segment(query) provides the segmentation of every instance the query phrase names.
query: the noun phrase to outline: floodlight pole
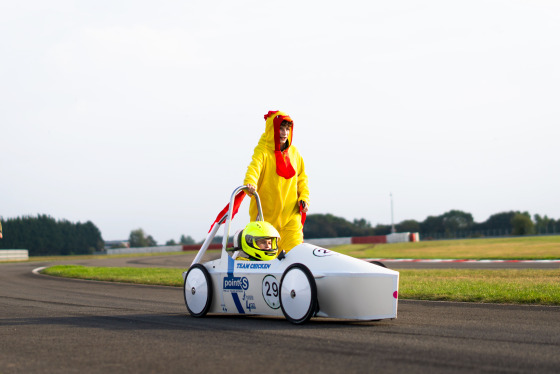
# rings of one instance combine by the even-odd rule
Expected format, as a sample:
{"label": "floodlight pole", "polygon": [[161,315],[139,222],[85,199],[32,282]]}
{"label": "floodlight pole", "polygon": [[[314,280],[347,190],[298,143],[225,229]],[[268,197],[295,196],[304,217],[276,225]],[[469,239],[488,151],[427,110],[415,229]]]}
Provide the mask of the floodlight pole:
{"label": "floodlight pole", "polygon": [[396,230],[394,225],[393,208],[393,198],[392,193],[390,193],[391,207],[391,231],[392,233],[396,233]]}

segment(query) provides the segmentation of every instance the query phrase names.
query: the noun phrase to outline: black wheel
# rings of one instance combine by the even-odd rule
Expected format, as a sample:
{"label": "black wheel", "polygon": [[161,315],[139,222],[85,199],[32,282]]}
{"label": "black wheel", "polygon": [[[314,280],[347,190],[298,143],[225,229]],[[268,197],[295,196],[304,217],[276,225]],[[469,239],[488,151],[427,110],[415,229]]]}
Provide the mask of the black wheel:
{"label": "black wheel", "polygon": [[291,322],[295,324],[301,324],[307,322],[315,313],[317,309],[317,290],[315,281],[312,274],[308,268],[302,264],[297,263],[289,266],[282,276],[280,283],[280,306],[285,317]]}
{"label": "black wheel", "polygon": [[206,315],[211,306],[213,290],[211,278],[207,269],[202,264],[195,264],[188,270],[184,283],[184,295],[185,303],[190,314],[194,317],[202,317]]}

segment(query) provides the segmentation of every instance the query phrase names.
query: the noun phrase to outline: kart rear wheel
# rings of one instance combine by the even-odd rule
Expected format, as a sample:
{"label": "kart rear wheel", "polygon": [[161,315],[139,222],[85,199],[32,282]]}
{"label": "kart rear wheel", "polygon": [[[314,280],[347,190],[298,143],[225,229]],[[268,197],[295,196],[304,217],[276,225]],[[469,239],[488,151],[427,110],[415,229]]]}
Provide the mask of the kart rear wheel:
{"label": "kart rear wheel", "polygon": [[195,264],[188,270],[184,283],[184,295],[185,303],[190,314],[194,317],[202,317],[206,315],[211,306],[213,290],[211,278],[206,268],[200,264]]}
{"label": "kart rear wheel", "polygon": [[280,303],[284,316],[291,322],[295,324],[301,324],[307,322],[315,313],[317,309],[317,290],[315,281],[313,276],[309,269],[302,264],[297,263],[289,266],[282,276],[280,284]]}

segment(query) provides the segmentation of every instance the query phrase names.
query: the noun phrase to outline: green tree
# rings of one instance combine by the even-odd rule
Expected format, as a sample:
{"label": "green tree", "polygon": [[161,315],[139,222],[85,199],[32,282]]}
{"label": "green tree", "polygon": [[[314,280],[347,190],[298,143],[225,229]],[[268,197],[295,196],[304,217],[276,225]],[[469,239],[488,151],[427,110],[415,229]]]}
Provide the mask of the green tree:
{"label": "green tree", "polygon": [[353,221],[353,225],[358,229],[371,229],[371,223],[363,218],[359,219],[354,219]]}
{"label": "green tree", "polygon": [[143,229],[139,228],[135,230],[132,230],[129,236],[129,241],[130,247],[134,248],[137,247],[148,247],[149,245],[148,240],[145,233]]}
{"label": "green tree", "polygon": [[196,244],[195,240],[189,235],[189,236],[182,235],[179,243],[183,245],[189,245]]}
{"label": "green tree", "polygon": [[431,236],[437,233],[445,233],[445,227],[443,223],[443,216],[428,216],[424,221],[420,223],[421,232],[424,236],[427,235]]}
{"label": "green tree", "polygon": [[535,230],[537,234],[546,234],[550,232],[553,232],[552,228],[554,224],[553,220],[549,219],[546,215],[542,218],[539,214],[535,214],[534,216]]}
{"label": "green tree", "polygon": [[383,224],[377,224],[374,229],[374,234],[372,235],[387,235],[391,233],[392,231],[392,227],[391,225]]}
{"label": "green tree", "polygon": [[4,228],[4,239],[0,241],[0,248],[17,248],[28,249],[30,256],[49,255],[90,254],[97,250],[103,249],[104,243],[100,231],[92,222],[88,221],[84,223],[79,222],[75,223],[65,220],[56,220],[52,217],[43,214],[36,217],[30,216],[19,217],[1,221]]}
{"label": "green tree", "polygon": [[513,235],[529,235],[534,233],[534,225],[528,212],[524,213],[516,213],[513,217],[511,221],[513,228]]}
{"label": "green tree", "polygon": [[[222,244],[223,240],[223,236],[219,235],[217,235],[212,239],[211,243],[214,244]],[[232,244],[233,242],[233,235],[231,232],[230,235],[228,239],[228,244]],[[203,242],[202,240],[201,244]]]}
{"label": "green tree", "polygon": [[305,224],[303,228],[304,238],[310,239],[313,238],[323,238],[336,237],[338,233],[334,223],[335,217],[330,214],[309,214],[307,216]]}
{"label": "green tree", "polygon": [[510,211],[508,212],[503,212],[491,215],[486,221],[479,225],[479,228],[483,230],[491,230],[493,229],[504,230],[507,232],[512,232],[512,226],[511,222],[513,217],[519,212]]}
{"label": "green tree", "polygon": [[468,213],[458,210],[451,210],[442,215],[442,222],[446,233],[452,233],[463,230],[469,230],[473,226],[474,222],[472,214]]}
{"label": "green tree", "polygon": [[155,240],[151,235],[148,235],[146,239],[147,243],[147,246],[150,247],[157,246],[157,242]]}
{"label": "green tree", "polygon": [[375,235],[375,229],[372,228],[370,223],[363,218],[359,219],[354,219],[352,223],[343,218],[335,216],[331,214],[310,214],[307,217],[303,231],[304,233],[304,237],[308,239],[315,238],[343,237],[354,236],[364,236]]}
{"label": "green tree", "polygon": [[396,228],[397,232],[419,232],[420,230],[420,223],[415,220],[405,220],[396,225]]}
{"label": "green tree", "polygon": [[556,220],[552,219],[551,218],[549,223],[550,233],[556,233],[560,232],[560,219]]}

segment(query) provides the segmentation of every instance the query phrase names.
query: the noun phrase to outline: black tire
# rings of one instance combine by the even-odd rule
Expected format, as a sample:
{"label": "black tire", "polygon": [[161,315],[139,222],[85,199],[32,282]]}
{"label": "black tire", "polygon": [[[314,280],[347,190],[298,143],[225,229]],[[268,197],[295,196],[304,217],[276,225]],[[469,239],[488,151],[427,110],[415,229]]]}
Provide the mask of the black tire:
{"label": "black tire", "polygon": [[186,306],[190,314],[194,317],[202,317],[206,315],[209,310],[212,303],[213,292],[212,281],[208,271],[202,264],[194,264],[186,274],[183,288],[184,292],[183,293]]}
{"label": "black tire", "polygon": [[308,322],[315,314],[317,310],[317,290],[315,281],[313,276],[309,269],[303,264],[296,263],[289,266],[283,274],[280,283],[280,306],[285,317],[291,322],[295,324],[302,324]]}

